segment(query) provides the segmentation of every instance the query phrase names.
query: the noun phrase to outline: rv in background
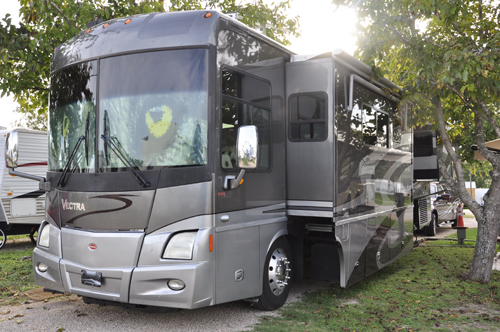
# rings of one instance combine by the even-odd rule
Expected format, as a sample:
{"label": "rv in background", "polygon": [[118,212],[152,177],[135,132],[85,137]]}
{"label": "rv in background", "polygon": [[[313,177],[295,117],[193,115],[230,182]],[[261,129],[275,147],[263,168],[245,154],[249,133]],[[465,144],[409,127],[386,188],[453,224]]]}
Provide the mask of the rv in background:
{"label": "rv in background", "polygon": [[[33,254],[34,282],[56,292],[80,294],[86,302],[141,308],[148,306],[190,309],[250,298],[260,310],[274,310],[284,304],[292,282],[300,282],[308,270],[312,278],[335,281],[346,288],[411,252],[413,245],[413,141],[411,119],[418,106],[401,100],[401,90],[386,78],[375,79],[369,66],[340,50],[316,55],[300,56],[228,16],[212,10],[146,14],[116,19],[90,27],[56,49],[52,61],[49,109],[49,164],[46,178],[32,176],[47,193],[47,218],[40,227],[37,247]],[[29,177],[15,169],[17,142],[13,135],[7,151],[10,173]],[[429,223],[417,221],[419,228]]]}
{"label": "rv in background", "polygon": [[[33,235],[38,229],[41,223],[45,218],[45,191],[40,190],[37,183],[29,179],[10,175],[3,160],[0,165],[0,250],[6,242],[7,235],[29,234],[33,242],[34,240]],[[22,129],[7,130],[0,130],[0,149],[2,158],[4,158],[5,140],[8,133],[17,131],[19,140],[19,149],[23,152],[19,153],[18,167],[27,173],[43,176],[47,173],[47,132]]]}

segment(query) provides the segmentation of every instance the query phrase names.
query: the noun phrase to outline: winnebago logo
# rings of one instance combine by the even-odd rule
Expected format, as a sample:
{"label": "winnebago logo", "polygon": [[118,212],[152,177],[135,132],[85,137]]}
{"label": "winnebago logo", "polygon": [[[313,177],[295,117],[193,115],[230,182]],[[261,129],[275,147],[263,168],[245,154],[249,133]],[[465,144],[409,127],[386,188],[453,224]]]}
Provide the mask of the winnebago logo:
{"label": "winnebago logo", "polygon": [[63,210],[74,210],[85,211],[85,207],[83,203],[72,202],[68,202],[66,199],[62,199],[62,206]]}

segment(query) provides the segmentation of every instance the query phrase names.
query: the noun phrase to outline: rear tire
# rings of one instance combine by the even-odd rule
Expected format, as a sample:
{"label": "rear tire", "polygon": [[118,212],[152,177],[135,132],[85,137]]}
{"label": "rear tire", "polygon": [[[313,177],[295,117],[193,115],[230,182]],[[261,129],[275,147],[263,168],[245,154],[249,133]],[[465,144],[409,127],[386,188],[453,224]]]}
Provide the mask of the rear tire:
{"label": "rear tire", "polygon": [[0,249],[4,246],[7,240],[7,237],[4,231],[0,228]]}
{"label": "rear tire", "polygon": [[452,220],[453,224],[452,222],[452,228],[456,228],[458,223],[458,218]]}
{"label": "rear tire", "polygon": [[435,236],[437,232],[436,225],[436,217],[434,213],[432,215],[430,224],[425,228],[425,232],[427,236]]}
{"label": "rear tire", "polygon": [[263,274],[263,292],[255,306],[257,308],[264,311],[271,311],[279,308],[284,305],[288,296],[291,286],[291,264],[289,260],[291,260],[291,251],[288,242],[285,238],[281,237],[274,242],[269,251],[266,257]]}

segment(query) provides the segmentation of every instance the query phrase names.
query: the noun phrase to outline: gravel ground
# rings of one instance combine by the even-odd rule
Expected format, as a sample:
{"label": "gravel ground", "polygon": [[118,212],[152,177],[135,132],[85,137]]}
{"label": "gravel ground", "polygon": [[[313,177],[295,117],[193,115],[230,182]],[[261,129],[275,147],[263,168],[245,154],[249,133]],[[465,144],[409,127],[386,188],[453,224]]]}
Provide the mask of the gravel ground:
{"label": "gravel ground", "polygon": [[[239,331],[251,329],[252,325],[256,324],[263,315],[276,315],[276,312],[263,312],[252,308],[248,302],[239,301],[193,310],[182,310],[172,313],[153,314],[111,306],[102,306],[95,304],[88,305],[83,303],[82,299],[75,295],[71,295],[48,300],[48,302],[39,302],[20,305],[0,307],[0,331],[64,331],[117,331],[122,332],[131,331]],[[327,287],[331,283],[310,281],[306,283],[293,286],[286,303],[297,301],[307,291],[312,291]]]}

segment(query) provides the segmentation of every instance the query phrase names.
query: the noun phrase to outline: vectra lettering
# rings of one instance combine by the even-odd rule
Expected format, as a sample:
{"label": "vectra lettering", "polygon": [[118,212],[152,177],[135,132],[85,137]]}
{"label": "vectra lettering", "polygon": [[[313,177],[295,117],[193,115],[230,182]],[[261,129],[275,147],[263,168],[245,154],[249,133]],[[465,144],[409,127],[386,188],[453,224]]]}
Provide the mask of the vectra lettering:
{"label": "vectra lettering", "polygon": [[84,203],[70,202],[64,199],[62,199],[62,206],[63,210],[74,210],[85,211],[85,208]]}

